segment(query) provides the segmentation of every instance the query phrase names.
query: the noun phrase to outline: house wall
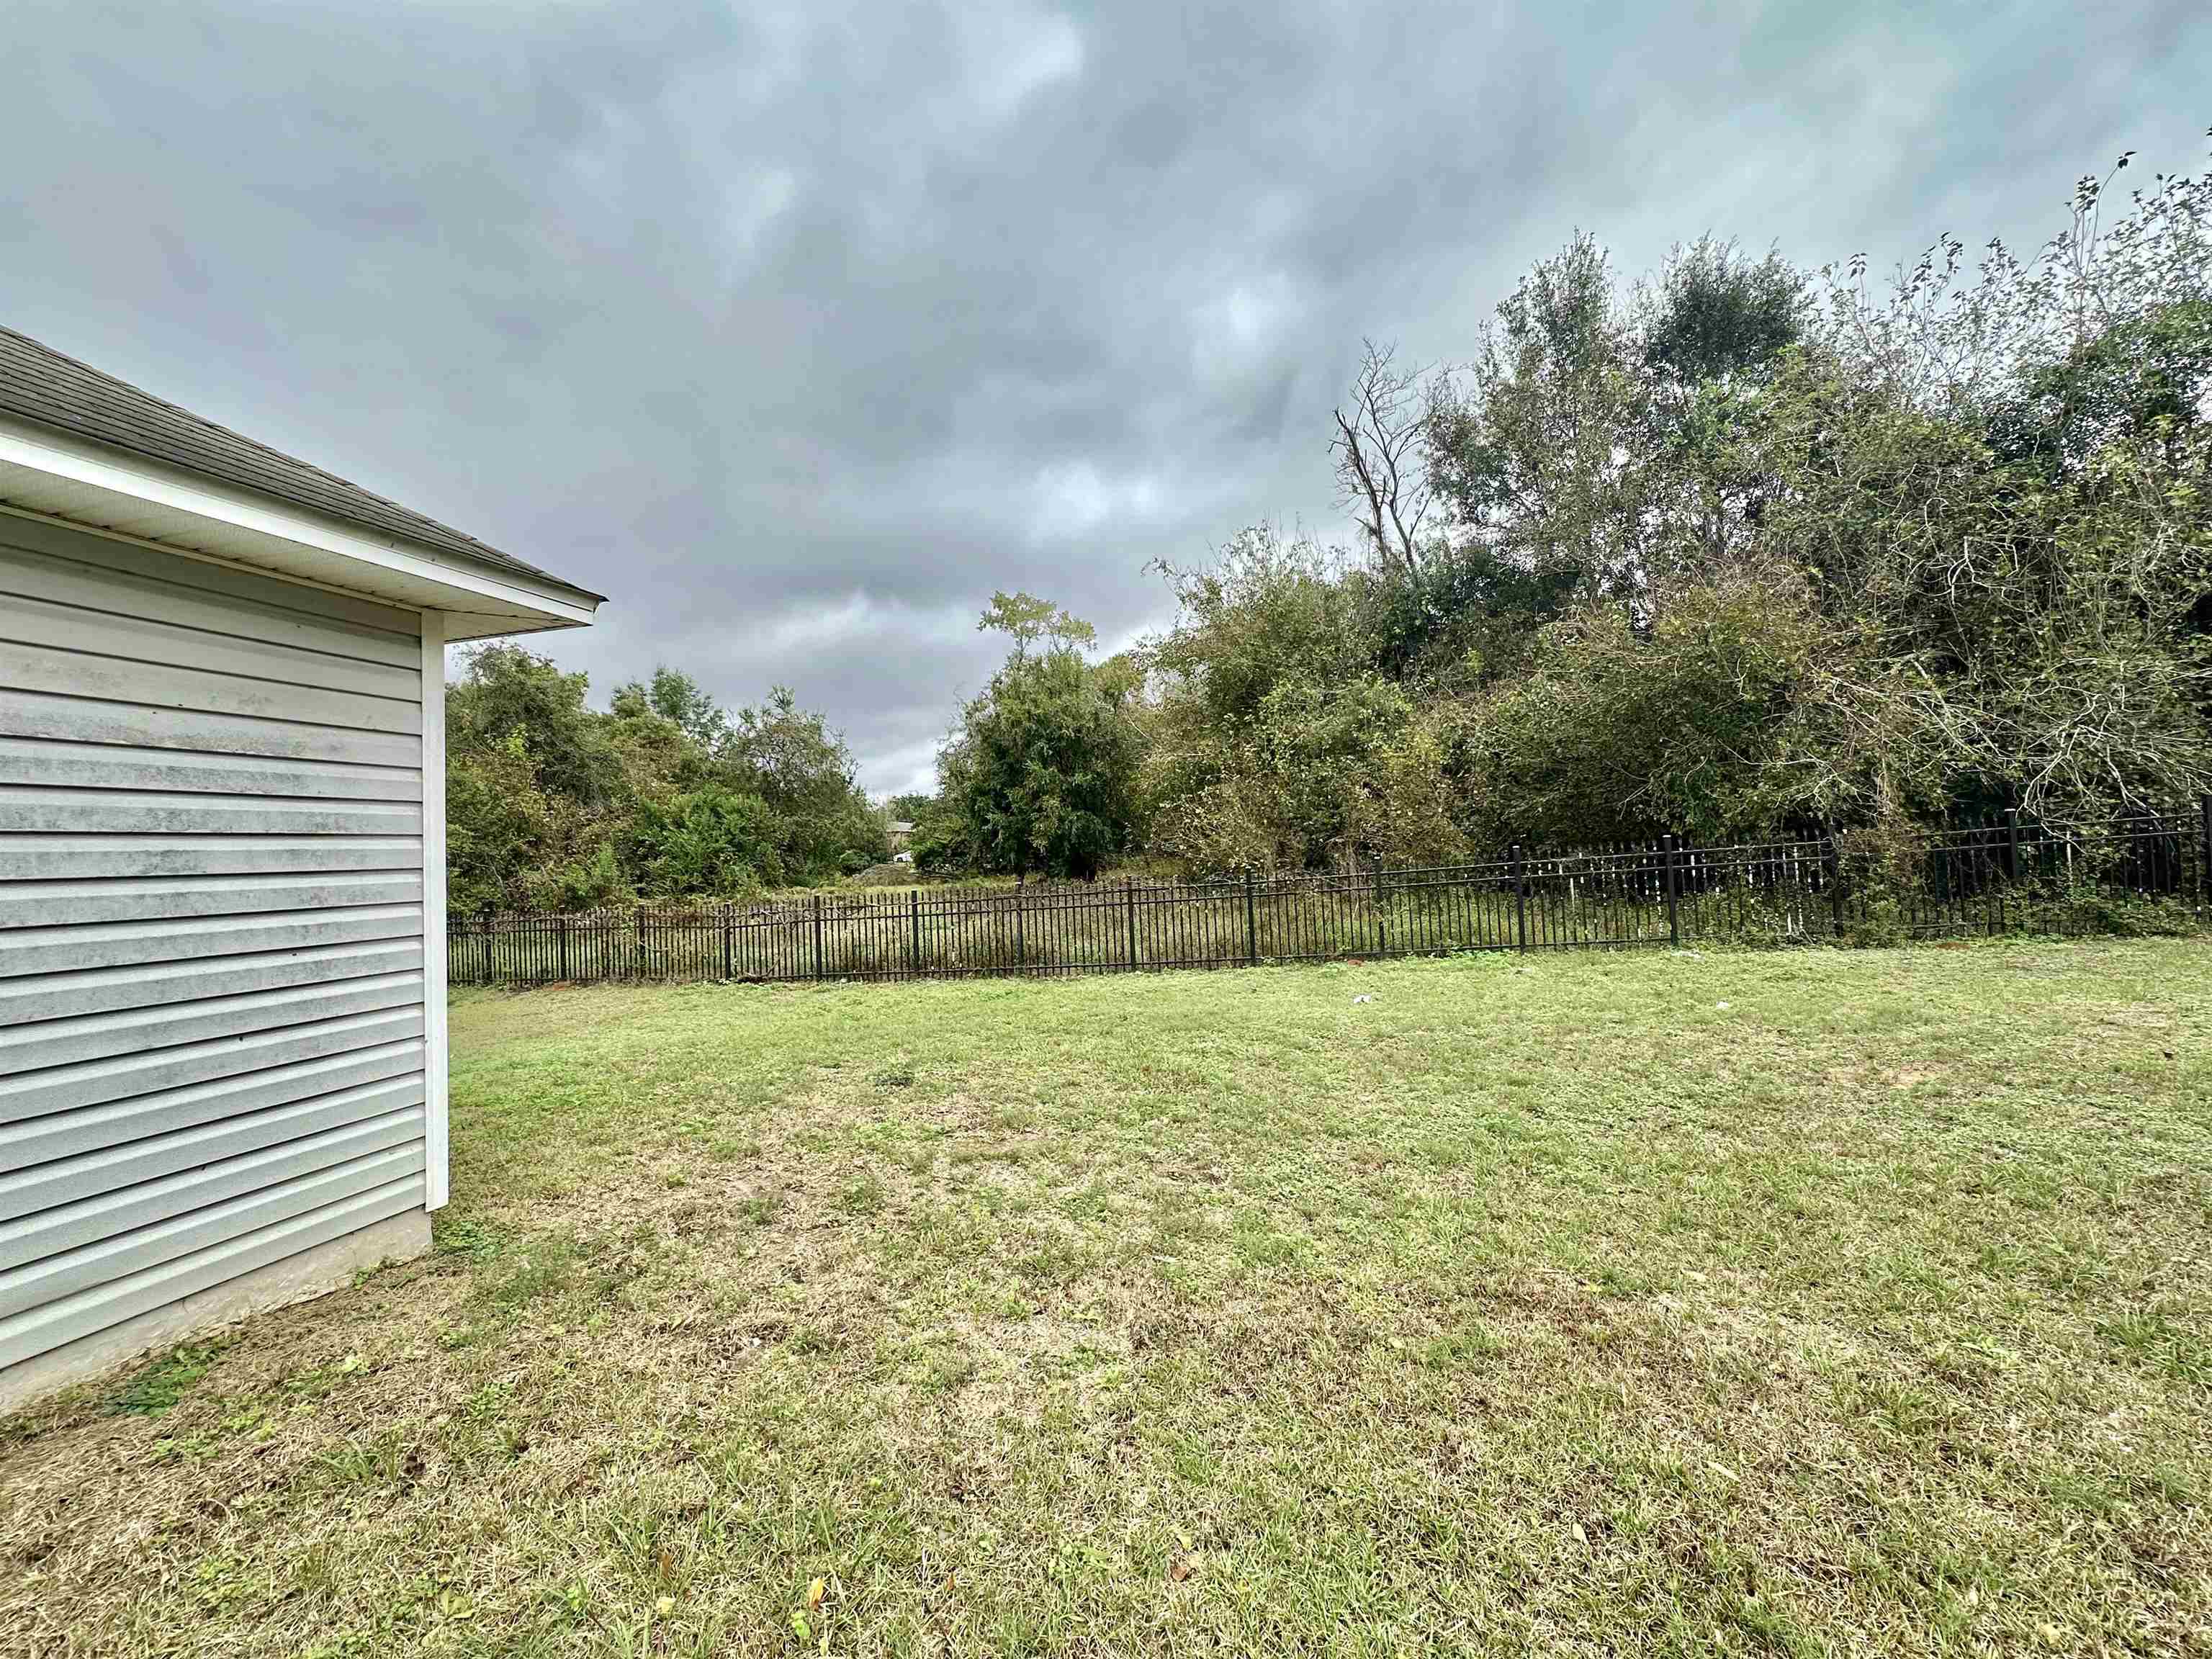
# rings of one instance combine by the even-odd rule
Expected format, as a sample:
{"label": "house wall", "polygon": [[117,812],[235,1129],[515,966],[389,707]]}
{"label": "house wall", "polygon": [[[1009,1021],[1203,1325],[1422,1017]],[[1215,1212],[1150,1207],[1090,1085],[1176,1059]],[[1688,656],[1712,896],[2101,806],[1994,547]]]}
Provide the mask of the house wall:
{"label": "house wall", "polygon": [[437,619],[427,647],[421,615],[0,514],[0,1408],[206,1323],[329,1287],[368,1261],[427,1245],[426,1202],[443,1200],[441,1069],[426,1055],[426,981],[442,1008],[442,971],[425,975],[424,684],[438,710]]}

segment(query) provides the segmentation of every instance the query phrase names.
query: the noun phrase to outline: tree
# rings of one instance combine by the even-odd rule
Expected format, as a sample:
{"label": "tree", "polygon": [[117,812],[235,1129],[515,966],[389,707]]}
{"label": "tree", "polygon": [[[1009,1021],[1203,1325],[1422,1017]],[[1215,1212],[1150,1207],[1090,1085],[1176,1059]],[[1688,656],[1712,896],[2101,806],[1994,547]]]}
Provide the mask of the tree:
{"label": "tree", "polygon": [[649,712],[675,726],[703,757],[713,757],[729,738],[728,716],[691,675],[663,665],[656,666],[648,683],[630,682],[616,689],[611,704],[615,714]]}
{"label": "tree", "polygon": [[853,758],[841,735],[831,732],[820,714],[800,709],[790,688],[777,686],[763,705],[739,710],[723,750],[730,787],[759,795],[782,823],[781,860],[785,878],[811,883],[886,860],[890,852],[884,822],[857,784]]}
{"label": "tree", "polygon": [[1048,601],[1019,591],[1012,594],[996,591],[977,624],[978,631],[1006,632],[1014,641],[1014,658],[1025,658],[1030,647],[1042,638],[1060,647],[1076,648],[1096,644],[1096,629],[1091,625]]}
{"label": "tree", "polygon": [[[1109,861],[1131,847],[1138,824],[1138,778],[1142,742],[1126,676],[1101,673],[1066,641],[1032,656],[1022,635],[1015,634],[1016,649],[982,694],[967,704],[939,757],[941,811],[930,823],[932,862],[948,862],[948,846],[958,848],[960,862],[985,872],[1094,878]],[[1090,636],[1088,628],[1080,624],[1054,635],[1061,641]]]}
{"label": "tree", "polygon": [[1363,342],[1364,356],[1346,404],[1333,411],[1336,431],[1330,446],[1335,462],[1340,501],[1353,507],[1364,539],[1379,566],[1399,566],[1410,581],[1421,574],[1420,538],[1431,504],[1429,441],[1431,428],[1424,417],[1426,378],[1421,371],[1401,369],[1395,362],[1395,349],[1378,347],[1372,340]]}
{"label": "tree", "polygon": [[1367,556],[1355,562],[1250,531],[1208,569],[1167,572],[1181,607],[1174,629],[1147,646],[1146,796],[1155,848],[1202,869],[1410,855],[1413,848],[1617,839],[1671,829],[1711,836],[1936,819],[2004,806],[2077,819],[2195,796],[2212,785],[2212,175],[2164,178],[2123,202],[2112,187],[2122,162],[2075,187],[2070,223],[2030,259],[1992,244],[1975,265],[1946,237],[1882,293],[1869,291],[1863,260],[1814,276],[1708,237],[1675,248],[1650,277],[1624,288],[1589,235],[1538,262],[1499,306],[1471,362],[1438,374],[1408,374],[1374,346],[1329,437],[1332,462]]}
{"label": "tree", "polygon": [[586,706],[586,677],[561,672],[549,659],[513,645],[494,644],[467,653],[447,697],[448,902],[458,908],[526,908],[596,902],[620,896],[627,886],[614,852],[632,803],[633,769],[605,718]]}
{"label": "tree", "polygon": [[1684,390],[1764,369],[1802,336],[1808,309],[1808,280],[1773,250],[1756,263],[1745,258],[1735,244],[1707,236],[1674,249],[1644,299],[1640,330],[1644,356],[1670,383]]}
{"label": "tree", "polygon": [[[1771,480],[1759,534],[1769,557],[1808,574],[1820,611],[1852,646],[1853,683],[1838,684],[1839,707],[1865,711],[1853,722],[1871,731],[1856,810],[1893,795],[1923,813],[2004,805],[2057,817],[2093,817],[2201,793],[2212,781],[2212,732],[2203,718],[2212,680],[2199,610],[2212,585],[2212,432],[2121,437],[2097,445],[2081,468],[2057,479],[1994,452],[1979,422],[1912,407],[1894,384],[1869,383],[1861,366],[1804,356],[1779,378],[1743,440],[1743,462]],[[1808,751],[1797,764],[1825,770],[1823,757]]]}
{"label": "tree", "polygon": [[1537,630],[1565,611],[1579,586],[1579,574],[1566,567],[1534,569],[1480,542],[1456,548],[1442,544],[1432,550],[1419,576],[1410,579],[1391,570],[1352,572],[1346,578],[1353,609],[1352,625],[1363,662],[1375,671],[1431,696],[1463,693],[1525,671]]}
{"label": "tree", "polygon": [[514,644],[493,643],[467,652],[446,700],[449,749],[481,751],[504,746],[519,737],[544,787],[589,805],[603,803],[619,793],[620,762],[601,728],[600,718],[586,707],[587,678],[581,673],[563,673],[550,659]]}
{"label": "tree", "polygon": [[1646,596],[1647,619],[1639,624],[1620,605],[1588,601],[1543,630],[1528,673],[1497,689],[1471,712],[1478,761],[1468,793],[1472,826],[1488,844],[1584,845],[1678,831],[1706,841],[1728,840],[1827,818],[1847,800],[1869,750],[1838,716],[1832,675],[1849,682],[1853,661],[1844,642],[1821,619],[1804,583],[1787,570],[1741,570],[1707,578],[1664,577]]}
{"label": "tree", "polygon": [[1140,653],[1157,700],[1147,710],[1146,791],[1154,848],[1209,872],[1449,856],[1462,845],[1448,810],[1459,759],[1445,720],[1428,720],[1417,702],[1436,682],[1412,672],[1410,664],[1449,623],[1428,606],[1467,572],[1467,558],[1449,548],[1437,547],[1413,577],[1395,564],[1355,568],[1304,538],[1285,539],[1264,525],[1241,532],[1211,565],[1188,572],[1163,568],[1179,604],[1175,627]]}
{"label": "tree", "polygon": [[937,805],[937,796],[927,793],[913,792],[888,796],[884,803],[884,812],[890,820],[917,823]]}
{"label": "tree", "polygon": [[1345,584],[1342,560],[1305,537],[1285,538],[1270,525],[1257,525],[1238,532],[1211,563],[1188,569],[1156,564],[1177,603],[1177,622],[1166,635],[1146,642],[1144,668],[1165,681],[1164,702],[1189,708],[1194,720],[1220,725],[1250,720],[1272,687],[1297,672],[1331,678],[1358,672],[1362,654],[1352,595]]}
{"label": "tree", "polygon": [[1537,264],[1501,304],[1474,361],[1434,382],[1425,420],[1431,483],[1455,545],[1484,545],[1500,559],[1538,574],[1565,569],[1592,592],[1632,600],[1644,580],[1651,533],[1657,429],[1654,418],[1656,377],[1615,286],[1607,256],[1593,237],[1579,234],[1563,251]]}
{"label": "tree", "polygon": [[2069,223],[2027,261],[1994,241],[1970,270],[1955,240],[1944,239],[1880,300],[1867,292],[1863,261],[1826,274],[1817,322],[1747,426],[1739,464],[1769,480],[1760,534],[1778,555],[1816,573],[1824,611],[1851,620],[1883,668],[1909,751],[1936,781],[1937,803],[2081,817],[2199,793],[2212,781],[2212,673],[2204,629],[2212,617],[2212,453],[2204,318],[2212,314],[2212,174],[2160,177],[2109,219],[2112,173],[2076,185]]}
{"label": "tree", "polygon": [[1400,860],[1449,856],[1461,844],[1449,816],[1431,810],[1450,794],[1443,749],[1419,732],[1419,712],[1402,687],[1372,673],[1333,681],[1302,671],[1272,686],[1251,720],[1221,731],[1208,749],[1202,784],[1176,792],[1162,804],[1155,827],[1156,844],[1194,867],[1212,872],[1355,866],[1387,857]]}
{"label": "tree", "polygon": [[447,781],[447,904],[453,909],[470,912],[527,905],[533,897],[526,874],[538,868],[554,837],[554,808],[538,785],[536,769],[518,732],[508,743],[488,748],[448,749]]}

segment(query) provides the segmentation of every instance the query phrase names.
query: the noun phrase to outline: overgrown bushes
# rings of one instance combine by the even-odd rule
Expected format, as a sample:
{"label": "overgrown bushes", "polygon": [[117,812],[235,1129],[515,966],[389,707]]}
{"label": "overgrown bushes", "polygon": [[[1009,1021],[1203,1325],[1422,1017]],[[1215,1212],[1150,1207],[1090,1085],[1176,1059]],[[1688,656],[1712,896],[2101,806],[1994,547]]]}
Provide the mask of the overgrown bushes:
{"label": "overgrown bushes", "polygon": [[586,706],[586,680],[516,646],[494,645],[470,653],[447,696],[449,903],[457,908],[571,909],[641,897],[743,896],[772,885],[811,884],[874,863],[889,854],[883,818],[856,785],[844,744],[779,688],[763,705],[727,715],[685,674],[662,668],[649,681],[617,687],[606,713]]}
{"label": "overgrown bushes", "polygon": [[1170,571],[1179,619],[1147,648],[1146,793],[1154,848],[1200,871],[1434,860],[1514,842],[1568,847],[1678,832],[1717,842],[1813,830],[1887,833],[2006,807],[2069,821],[2197,797],[2212,776],[2212,176],[2160,179],[2104,224],[2109,180],[2080,185],[2069,228],[2026,264],[1995,243],[1972,270],[1950,240],[1878,296],[1858,265],[1808,273],[1706,241],[1680,251],[1651,278],[1624,286],[1587,236],[1530,271],[1465,364],[1414,376],[1372,350],[1333,446],[1364,547],[1356,556],[1255,528],[1200,571]]}

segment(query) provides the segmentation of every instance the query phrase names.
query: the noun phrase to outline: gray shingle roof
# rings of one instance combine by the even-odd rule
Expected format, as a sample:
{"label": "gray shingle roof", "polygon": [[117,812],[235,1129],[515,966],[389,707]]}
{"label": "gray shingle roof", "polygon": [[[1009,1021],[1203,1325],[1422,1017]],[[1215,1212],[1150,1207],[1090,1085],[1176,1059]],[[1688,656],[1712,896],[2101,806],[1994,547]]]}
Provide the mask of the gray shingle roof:
{"label": "gray shingle roof", "polygon": [[142,457],[170,465],[381,534],[395,537],[487,567],[523,574],[596,599],[603,598],[321,469],[266,447],[101,372],[10,329],[0,325],[0,411]]}

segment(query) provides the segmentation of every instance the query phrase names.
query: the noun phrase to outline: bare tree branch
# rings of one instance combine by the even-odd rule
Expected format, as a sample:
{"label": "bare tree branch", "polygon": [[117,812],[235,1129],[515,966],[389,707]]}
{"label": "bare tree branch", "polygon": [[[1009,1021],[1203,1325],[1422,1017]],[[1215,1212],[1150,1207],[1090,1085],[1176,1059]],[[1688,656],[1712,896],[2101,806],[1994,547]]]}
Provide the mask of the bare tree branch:
{"label": "bare tree branch", "polygon": [[1349,404],[1333,411],[1338,434],[1331,441],[1340,501],[1354,508],[1364,536],[1376,556],[1386,563],[1401,563],[1409,577],[1419,575],[1419,536],[1431,504],[1422,391],[1425,377],[1421,371],[1398,368],[1394,350],[1366,341],[1362,365],[1352,388]]}

